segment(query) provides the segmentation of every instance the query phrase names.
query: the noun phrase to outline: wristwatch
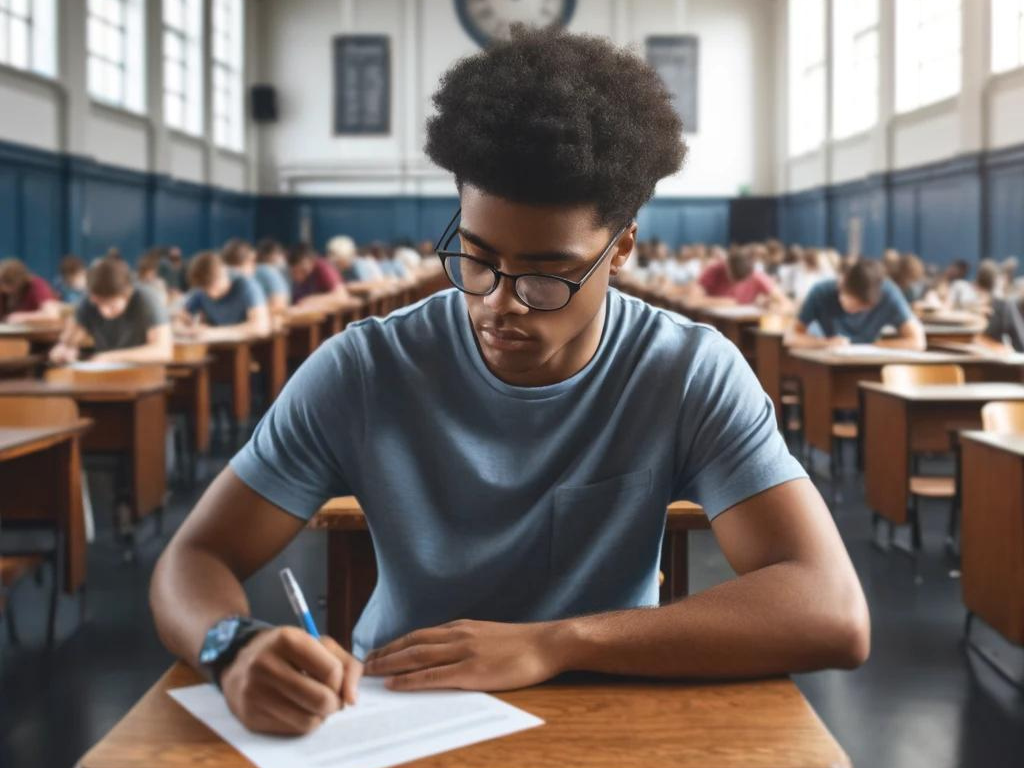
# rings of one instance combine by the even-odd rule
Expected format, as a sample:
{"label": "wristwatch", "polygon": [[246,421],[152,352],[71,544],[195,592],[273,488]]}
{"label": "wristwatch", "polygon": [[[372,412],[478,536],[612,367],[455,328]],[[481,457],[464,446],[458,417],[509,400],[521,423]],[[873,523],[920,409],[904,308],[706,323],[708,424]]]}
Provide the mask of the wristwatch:
{"label": "wristwatch", "polygon": [[199,665],[220,689],[220,676],[223,671],[234,659],[240,650],[261,631],[272,628],[271,624],[245,616],[233,615],[219,621],[208,631],[199,655]]}

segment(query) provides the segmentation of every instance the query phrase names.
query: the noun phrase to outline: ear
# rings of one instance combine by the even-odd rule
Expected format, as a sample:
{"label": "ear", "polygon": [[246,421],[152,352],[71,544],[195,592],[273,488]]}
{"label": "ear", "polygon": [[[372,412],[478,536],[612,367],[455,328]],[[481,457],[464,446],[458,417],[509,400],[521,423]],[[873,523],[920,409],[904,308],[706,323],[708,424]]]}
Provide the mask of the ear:
{"label": "ear", "polygon": [[637,223],[633,222],[623,233],[620,237],[610,260],[610,276],[615,276],[622,268],[632,254],[636,246],[638,227]]}

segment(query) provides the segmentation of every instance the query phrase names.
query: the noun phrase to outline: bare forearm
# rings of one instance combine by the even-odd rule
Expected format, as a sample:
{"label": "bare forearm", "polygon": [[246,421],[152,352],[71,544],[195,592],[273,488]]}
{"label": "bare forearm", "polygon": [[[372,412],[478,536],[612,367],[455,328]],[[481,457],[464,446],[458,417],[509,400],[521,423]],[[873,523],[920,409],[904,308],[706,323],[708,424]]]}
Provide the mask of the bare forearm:
{"label": "bare forearm", "polygon": [[560,622],[559,634],[564,635],[562,669],[661,677],[749,677],[857,665],[867,656],[867,613],[859,589],[825,588],[818,571],[793,562],[783,562],[754,571],[668,606],[600,614]]}
{"label": "bare forearm", "polygon": [[155,568],[150,590],[150,603],[159,636],[166,647],[179,658],[195,666],[206,633],[217,621],[230,615],[249,615],[249,604],[242,585],[224,562],[201,549],[183,545],[168,547]]}

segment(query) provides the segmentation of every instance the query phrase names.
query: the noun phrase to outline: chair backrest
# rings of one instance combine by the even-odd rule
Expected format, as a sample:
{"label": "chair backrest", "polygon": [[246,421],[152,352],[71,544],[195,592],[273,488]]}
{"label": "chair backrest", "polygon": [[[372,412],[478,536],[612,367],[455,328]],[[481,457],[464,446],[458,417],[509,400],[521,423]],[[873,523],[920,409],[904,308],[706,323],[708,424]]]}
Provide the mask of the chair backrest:
{"label": "chair backrest", "polygon": [[886,365],[882,367],[881,372],[882,381],[885,385],[894,386],[931,385],[948,384],[963,384],[965,380],[964,371],[960,365]]}
{"label": "chair backrest", "polygon": [[25,357],[30,354],[30,344],[26,339],[18,338],[0,338],[0,359],[5,358]]}
{"label": "chair backrest", "polygon": [[79,418],[78,406],[74,400],[66,397],[34,396],[0,396],[0,427],[25,427],[58,426],[77,422]]}
{"label": "chair backrest", "polygon": [[1024,434],[1024,402],[1014,401],[997,401],[986,404],[982,409],[982,421],[984,430],[1001,434]]}
{"label": "chair backrest", "polygon": [[190,362],[205,359],[208,354],[208,347],[205,343],[191,342],[175,342],[173,349],[173,360],[176,362]]}
{"label": "chair backrest", "polygon": [[154,365],[127,365],[129,366],[106,369],[80,369],[73,367],[53,368],[46,371],[45,378],[48,382],[67,384],[92,384],[144,386],[166,382],[166,371],[164,366]]}

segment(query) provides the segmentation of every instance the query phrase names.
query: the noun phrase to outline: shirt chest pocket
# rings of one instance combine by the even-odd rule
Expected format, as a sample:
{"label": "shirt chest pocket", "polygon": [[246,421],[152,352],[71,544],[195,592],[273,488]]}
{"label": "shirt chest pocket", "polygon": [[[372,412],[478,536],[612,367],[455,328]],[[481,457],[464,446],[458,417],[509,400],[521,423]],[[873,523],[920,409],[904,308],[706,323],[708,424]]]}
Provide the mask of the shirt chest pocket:
{"label": "shirt chest pocket", "polygon": [[563,486],[556,489],[552,514],[551,569],[553,577],[577,579],[583,589],[591,589],[632,582],[646,578],[657,567],[665,511],[653,509],[652,470],[648,468],[582,486]]}

